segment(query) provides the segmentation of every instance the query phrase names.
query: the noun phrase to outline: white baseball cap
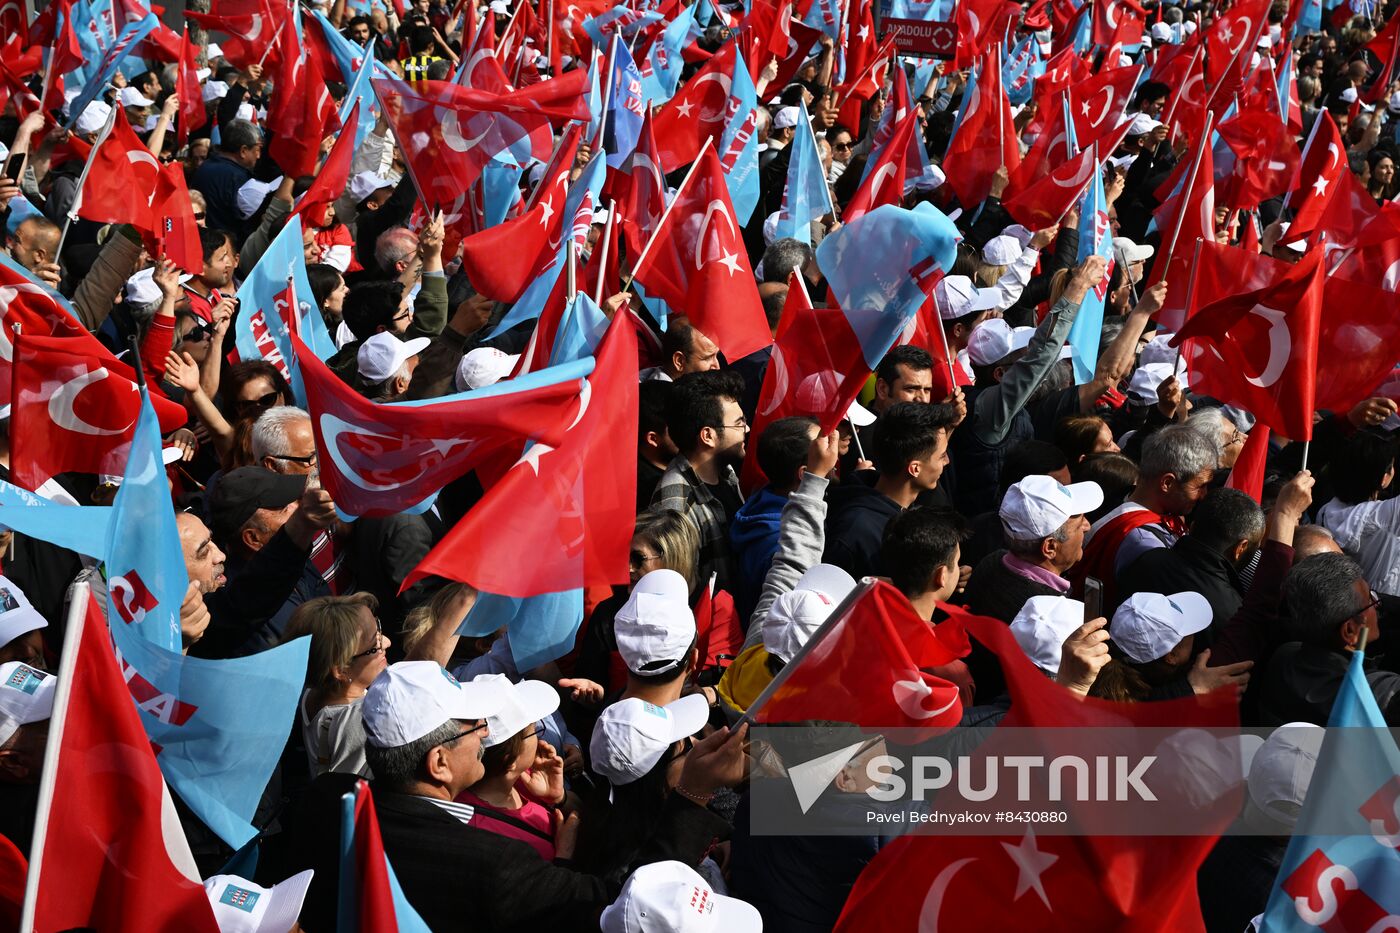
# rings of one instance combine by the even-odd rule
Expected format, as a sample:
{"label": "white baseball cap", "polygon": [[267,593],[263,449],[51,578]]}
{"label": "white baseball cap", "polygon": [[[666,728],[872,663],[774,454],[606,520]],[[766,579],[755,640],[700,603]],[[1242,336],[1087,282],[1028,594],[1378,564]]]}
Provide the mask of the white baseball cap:
{"label": "white baseball cap", "polygon": [[223,57],[223,53],[221,48],[216,42],[209,42],[206,48],[207,54],[207,59],[211,61],[215,59]]}
{"label": "white baseball cap", "polygon": [[21,726],[45,720],[51,717],[57,679],[52,675],[17,661],[0,664],[0,745],[6,743]]}
{"label": "white baseball cap", "polygon": [[500,689],[505,699],[503,706],[494,714],[486,717],[489,730],[487,737],[482,740],[482,747],[489,747],[503,743],[533,724],[549,716],[559,708],[561,698],[554,687],[541,681],[525,679],[515,684],[503,673],[490,673],[474,677],[469,683],[487,683]]}
{"label": "white baseball cap", "polygon": [[377,333],[366,339],[357,352],[357,366],[359,374],[371,384],[382,383],[396,375],[408,360],[423,351],[432,341],[427,337],[417,337],[404,341],[392,333],[385,331]]}
{"label": "white baseball cap", "polygon": [[1016,261],[1024,251],[1021,241],[1015,236],[1003,234],[994,237],[986,243],[982,251],[982,257],[985,262],[992,265],[1008,265]]}
{"label": "white baseball cap", "polygon": [[1304,722],[1291,722],[1278,727],[1255,753],[1249,767],[1247,779],[1247,789],[1250,802],[1267,816],[1291,830],[1295,825],[1305,799],[1325,735],[1325,730],[1316,724]]}
{"label": "white baseball cap", "polygon": [[636,697],[623,700],[606,708],[596,723],[590,743],[590,754],[593,770],[615,785],[627,784],[646,775],[674,743],[698,732],[708,720],[709,706],[703,694],[689,694],[662,708]]}
{"label": "white baseball cap", "polygon": [[48,622],[32,605],[20,587],[4,576],[0,576],[0,647],[7,645],[24,634],[48,627]]}
{"label": "white baseball cap", "polygon": [[282,175],[274,179],[266,182],[255,179],[249,179],[237,191],[235,200],[238,213],[245,220],[252,217],[262,206],[269,193],[277,187],[282,182]]}
{"label": "white baseball cap", "polygon": [[268,889],[236,875],[214,875],[204,881],[204,887],[221,933],[287,933],[297,921],[315,871],[307,869]]}
{"label": "white baseball cap", "polygon": [[602,933],[712,933],[722,929],[727,933],[762,933],[762,918],[758,911],[745,901],[716,893],[694,869],[678,861],[664,861],[641,866],[628,878],[615,902],[604,910],[599,921]]}
{"label": "white baseball cap", "polygon": [[1153,24],[1148,32],[1155,43],[1167,43],[1171,41],[1172,37],[1172,31],[1168,24],[1159,22]]}
{"label": "white baseball cap", "polygon": [[1169,333],[1159,333],[1148,342],[1139,355],[1139,365],[1145,365],[1162,363],[1171,364],[1175,362],[1178,352],[1176,348],[1170,346],[1170,341],[1174,335]]}
{"label": "white baseball cap", "polygon": [[435,661],[407,661],[392,664],[379,674],[367,691],[362,706],[364,725],[368,739],[379,748],[395,748],[407,745],[429,734],[451,720],[479,720],[495,715],[507,702],[506,694],[500,685],[490,682],[474,682],[463,684]]}
{"label": "white baseball cap", "polygon": [[793,106],[790,106],[779,109],[773,119],[773,127],[776,129],[783,129],[796,126],[800,115],[798,107]]}
{"label": "white baseball cap", "polygon": [[144,305],[159,301],[162,297],[162,292],[153,280],[154,266],[139,271],[128,278],[125,285],[124,301]]}
{"label": "white baseball cap", "polygon": [[793,589],[778,596],[770,606],[762,626],[762,642],[768,653],[785,662],[790,661],[837,606],[856,587],[856,581],[844,570],[831,564],[817,564],[807,570]]}
{"label": "white baseball cap", "polygon": [[1032,231],[1022,224],[1012,224],[1002,230],[1002,235],[1011,237],[1016,240],[1022,249],[1027,248],[1034,235]]}
{"label": "white baseball cap", "polygon": [[133,86],[122,87],[119,93],[119,98],[120,102],[123,107],[132,107],[153,106],[155,101],[147,97],[137,88]]}
{"label": "white baseball cap", "polygon": [[79,135],[84,135],[100,131],[105,125],[111,113],[111,107],[102,101],[94,101],[89,103],[76,120],[73,127],[74,132]]}
{"label": "white baseball cap", "polygon": [[489,11],[499,16],[509,14],[509,9],[504,0],[491,0],[488,6]]}
{"label": "white baseball cap", "polygon": [[855,427],[864,427],[874,423],[877,420],[875,415],[859,403],[859,400],[853,400],[846,413],[846,419],[850,421]]}
{"label": "white baseball cap", "polygon": [[1155,249],[1151,245],[1143,244],[1138,244],[1126,237],[1114,237],[1111,242],[1115,260],[1120,258],[1127,263],[1141,262],[1154,256]]}
{"label": "white baseball cap", "polygon": [[973,364],[978,366],[994,364],[1016,351],[1025,349],[1034,333],[1032,328],[1014,329],[1002,318],[991,318],[980,323],[972,331],[967,348],[969,358]]}
{"label": "white baseball cap", "polygon": [[969,277],[960,275],[944,276],[934,288],[935,303],[941,319],[948,320],[957,319],[977,311],[993,309],[999,305],[999,297],[995,289],[978,289]]}
{"label": "white baseball cap", "polygon": [[1010,629],[1017,643],[1036,666],[1052,674],[1056,674],[1061,660],[1063,644],[1066,638],[1085,622],[1083,602],[1063,596],[1042,595],[1030,597],[1012,621]]}
{"label": "white baseball cap", "polygon": [[669,672],[684,664],[697,635],[697,627],[689,602],[689,588],[684,578],[674,570],[658,569],[648,573],[640,579],[615,617],[614,630],[618,650],[630,672],[649,675]]}
{"label": "white baseball cap", "polygon": [[355,174],[350,180],[349,189],[353,201],[358,204],[380,189],[393,186],[393,182],[374,172],[366,171]]}
{"label": "white baseball cap", "polygon": [[[182,459],[183,451],[175,446],[162,447],[162,465],[167,466]],[[99,486],[120,486],[125,478],[122,474],[98,474]]]}
{"label": "white baseball cap", "polygon": [[1130,379],[1127,394],[1134,400],[1145,403],[1155,403],[1157,399],[1157,388],[1175,373],[1172,363],[1152,363],[1138,367]]}
{"label": "white baseball cap", "polygon": [[1117,608],[1110,625],[1110,635],[1114,643],[1134,662],[1144,664],[1163,657],[1187,636],[1202,631],[1210,625],[1213,615],[1210,603],[1199,593],[1187,591],[1169,595],[1138,592]]}
{"label": "white baseball cap", "polygon": [[520,356],[519,354],[512,355],[493,347],[477,347],[464,355],[458,365],[455,378],[456,385],[459,391],[467,391],[495,384],[508,376],[514,368]]}
{"label": "white baseball cap", "polygon": [[[202,93],[203,101],[208,102],[221,99],[227,95],[230,89],[227,82],[216,80],[212,80],[205,83],[203,87]],[[211,53],[209,57],[212,60],[215,56]]]}
{"label": "white baseball cap", "polygon": [[1132,119],[1126,132],[1127,136],[1137,136],[1147,134],[1152,132],[1163,124],[1144,113],[1137,113]]}
{"label": "white baseball cap", "polygon": [[1053,534],[1072,516],[1087,514],[1102,505],[1104,497],[1101,487],[1095,482],[1088,481],[1063,485],[1049,475],[1035,474],[1026,477],[1009,488],[998,511],[1005,531],[1013,538],[1028,541],[1040,539]]}

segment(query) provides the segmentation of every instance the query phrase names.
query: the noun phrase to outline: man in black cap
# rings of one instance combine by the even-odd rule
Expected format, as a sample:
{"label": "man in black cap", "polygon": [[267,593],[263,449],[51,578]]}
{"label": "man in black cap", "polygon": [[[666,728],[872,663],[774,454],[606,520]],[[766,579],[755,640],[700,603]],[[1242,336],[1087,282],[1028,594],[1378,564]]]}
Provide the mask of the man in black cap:
{"label": "man in black cap", "polygon": [[[279,644],[284,626],[296,606],[307,599],[329,592],[309,559],[311,545],[316,536],[336,519],[329,493],[318,485],[308,488],[306,474],[277,474],[258,466],[246,466],[224,475],[212,488],[206,501],[212,540],[226,552],[225,583],[220,587],[216,583],[206,590],[205,602],[212,620],[203,637],[190,651],[203,657],[224,657],[251,654]],[[203,527],[192,515],[188,524],[201,526],[192,530],[192,540]]]}

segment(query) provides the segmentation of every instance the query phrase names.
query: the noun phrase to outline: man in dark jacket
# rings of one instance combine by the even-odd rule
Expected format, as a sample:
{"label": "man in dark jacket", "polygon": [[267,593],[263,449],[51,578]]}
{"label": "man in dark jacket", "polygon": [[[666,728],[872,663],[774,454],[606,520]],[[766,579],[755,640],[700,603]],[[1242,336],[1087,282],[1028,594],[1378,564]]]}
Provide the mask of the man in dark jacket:
{"label": "man in dark jacket", "polygon": [[221,126],[219,148],[196,170],[190,184],[205,195],[208,228],[226,230],[241,234],[246,231],[247,224],[237,210],[237,195],[240,187],[253,177],[252,171],[262,153],[263,145],[262,135],[258,128],[247,120],[233,119]]}
{"label": "man in dark jacket", "polygon": [[[1189,531],[1171,547],[1151,549],[1140,556],[1119,575],[1116,594],[1121,601],[1138,592],[1165,592],[1185,589],[1200,593],[1211,603],[1213,614],[1212,629],[1222,625],[1236,614],[1244,600],[1238,573],[1251,559],[1262,543],[1265,527],[1264,512],[1246,493],[1233,489],[1221,488],[1210,491],[1192,512]],[[1197,636],[1197,648],[1209,647],[1209,642]]]}
{"label": "man in dark jacket", "polygon": [[914,503],[922,491],[935,489],[948,459],[948,439],[959,420],[957,407],[947,403],[900,402],[889,407],[876,423],[871,443],[878,466],[873,484],[867,484],[861,474],[832,491],[826,527],[826,548],[822,562],[837,565],[857,579],[877,572],[877,561],[885,529],[890,519]]}

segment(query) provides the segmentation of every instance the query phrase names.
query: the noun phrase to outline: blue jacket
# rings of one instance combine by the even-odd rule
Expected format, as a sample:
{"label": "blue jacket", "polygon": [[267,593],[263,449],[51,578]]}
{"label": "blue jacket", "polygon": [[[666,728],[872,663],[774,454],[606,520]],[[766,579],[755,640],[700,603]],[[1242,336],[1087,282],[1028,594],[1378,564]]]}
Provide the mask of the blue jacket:
{"label": "blue jacket", "polygon": [[780,520],[783,507],[787,502],[787,497],[772,491],[771,487],[764,486],[747,500],[735,514],[730,524],[730,540],[737,570],[737,579],[733,591],[739,618],[747,620],[757,602],[765,578],[778,546]]}
{"label": "blue jacket", "polygon": [[191,186],[202,192],[205,198],[207,207],[207,224],[210,229],[220,229],[232,232],[240,243],[246,233],[247,224],[239,215],[236,201],[238,189],[254,176],[248,169],[216,150],[195,172],[191,180]]}

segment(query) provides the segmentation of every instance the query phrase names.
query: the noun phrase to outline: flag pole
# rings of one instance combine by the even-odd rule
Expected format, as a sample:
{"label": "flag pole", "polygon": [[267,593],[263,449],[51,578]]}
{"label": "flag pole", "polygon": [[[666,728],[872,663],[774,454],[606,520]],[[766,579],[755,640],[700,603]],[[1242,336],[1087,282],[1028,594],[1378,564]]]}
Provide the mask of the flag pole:
{"label": "flag pole", "polygon": [[[600,243],[601,247],[600,263],[606,263],[612,239],[616,214],[610,205]],[[604,275],[605,269],[600,266],[595,285],[594,303],[602,307],[602,295],[605,279]]]}
{"label": "flag pole", "polygon": [[257,64],[261,68],[272,51],[278,44],[288,21],[292,18],[289,15],[279,26],[275,34],[273,39],[264,50]]}
{"label": "flag pole", "polygon": [[609,109],[612,103],[612,94],[613,72],[615,68],[617,43],[620,39],[615,31],[609,46],[608,52],[604,59],[603,66],[606,70],[606,75],[603,92],[598,132],[594,147],[599,152],[605,152],[606,128]]}
{"label": "flag pole", "polygon": [[1302,458],[1301,460],[1300,471],[1306,471],[1310,446],[1310,439],[1303,442]]}
{"label": "flag pole", "polygon": [[560,76],[553,74],[554,48],[554,0],[546,0],[547,20],[546,27],[547,33],[547,47],[546,54],[547,64],[551,71],[551,77],[556,79]]}
{"label": "flag pole", "polygon": [[63,647],[60,660],[54,699],[40,780],[33,837],[29,854],[29,868],[26,880],[20,930],[34,930],[36,902],[46,840],[49,815],[52,809],[66,716],[74,680],[77,658],[85,624],[85,617],[90,597],[89,583],[80,582],[75,585],[67,613]]}
{"label": "flag pole", "polygon": [[577,296],[577,244],[570,230],[568,245],[566,272],[566,300],[572,302]]}
{"label": "flag pole", "polygon": [[[1185,307],[1185,318],[1183,318],[1183,326],[1191,311],[1191,305],[1193,300],[1201,250],[1204,239],[1198,236],[1194,250],[1191,273],[1188,279]],[[1176,347],[1176,354],[1173,365],[1173,378],[1179,368],[1183,352],[1184,343]]]}
{"label": "flag pole", "polygon": [[862,578],[840,603],[832,611],[806,642],[774,677],[731,728],[732,733],[745,723],[754,724],[756,712],[761,709],[783,684],[806,656],[829,634],[858,600],[873,589],[878,582],[876,578],[867,576]]}
{"label": "flag pole", "polygon": [[632,266],[632,273],[628,281],[635,279],[637,269],[641,268],[658,236],[675,205],[681,198],[697,169],[701,160],[707,151],[713,144],[713,138],[707,138],[695,160],[676,191],[676,195],[667,206],[652,233],[645,246]]}
{"label": "flag pole", "polygon": [[114,125],[118,107],[112,107],[107,120],[100,134],[93,144],[77,181],[73,201],[65,217],[59,241],[54,254],[55,263],[59,262],[72,222],[77,219],[82,197],[83,188],[87,179],[96,156],[101,146],[107,139]]}

